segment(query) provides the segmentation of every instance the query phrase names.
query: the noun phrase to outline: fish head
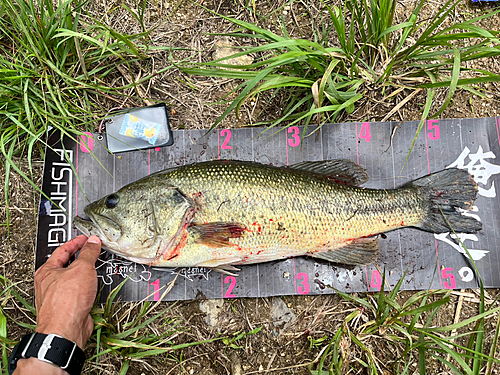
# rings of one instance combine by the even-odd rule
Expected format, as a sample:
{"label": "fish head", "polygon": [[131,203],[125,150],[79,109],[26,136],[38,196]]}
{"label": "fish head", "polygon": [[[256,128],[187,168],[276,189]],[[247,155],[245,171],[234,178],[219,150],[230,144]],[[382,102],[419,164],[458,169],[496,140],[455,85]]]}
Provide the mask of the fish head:
{"label": "fish head", "polygon": [[84,219],[78,216],[74,218],[74,226],[87,236],[96,235],[101,239],[103,248],[135,262],[146,264],[152,263],[162,252],[169,241],[185,223],[186,212],[190,209],[192,202],[174,187],[155,183],[154,179],[148,179],[149,183],[141,181],[128,185],[113,193],[87,205],[84,210],[89,220]]}

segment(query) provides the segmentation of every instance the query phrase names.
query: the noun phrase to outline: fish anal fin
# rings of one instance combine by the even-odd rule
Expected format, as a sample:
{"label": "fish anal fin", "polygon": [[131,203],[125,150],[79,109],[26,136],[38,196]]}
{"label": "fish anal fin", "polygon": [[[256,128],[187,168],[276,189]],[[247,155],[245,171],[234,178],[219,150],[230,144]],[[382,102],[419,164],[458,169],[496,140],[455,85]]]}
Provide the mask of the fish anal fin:
{"label": "fish anal fin", "polygon": [[322,259],[337,263],[357,265],[365,265],[370,264],[376,261],[380,249],[378,239],[378,237],[369,237],[367,238],[360,238],[353,241],[341,248],[332,250],[323,251],[311,254],[313,257]]}
{"label": "fish anal fin", "polygon": [[235,244],[230,241],[230,239],[242,237],[243,233],[247,230],[245,226],[237,223],[213,222],[214,223],[200,224],[193,224],[187,229],[196,233],[196,243],[216,248],[222,247],[235,246]]}
{"label": "fish anal fin", "polygon": [[338,159],[335,160],[307,161],[292,165],[289,168],[311,172],[323,175],[327,177],[335,182],[351,186],[360,186],[368,181],[368,176],[365,169],[352,161],[345,159]]}

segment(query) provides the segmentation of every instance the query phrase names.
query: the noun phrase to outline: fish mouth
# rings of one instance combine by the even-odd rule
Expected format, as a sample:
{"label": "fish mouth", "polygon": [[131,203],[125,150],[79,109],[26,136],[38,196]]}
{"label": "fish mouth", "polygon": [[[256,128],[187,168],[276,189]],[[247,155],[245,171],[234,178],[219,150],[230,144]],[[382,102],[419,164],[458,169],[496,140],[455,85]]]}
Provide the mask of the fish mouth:
{"label": "fish mouth", "polygon": [[[103,248],[112,253],[136,263],[145,264],[151,264],[156,258],[152,258],[130,255],[125,251],[121,251],[119,246],[116,241],[118,240],[121,235],[121,229],[117,223],[111,219],[102,215],[94,215],[91,213],[87,213],[89,219],[85,219],[79,216],[74,217],[73,222],[74,226],[81,232],[88,237],[95,235],[101,239]],[[105,223],[115,229],[120,233],[120,235],[115,238],[110,238],[101,228],[98,222]]]}
{"label": "fish mouth", "polygon": [[[119,237],[121,237],[121,229],[119,225],[113,220],[108,217],[101,215],[95,215],[88,211],[87,213],[89,220],[83,218],[77,215],[74,219],[74,226],[84,234],[88,237],[91,235],[96,235],[101,238],[102,241],[110,243],[116,242]],[[112,238],[102,229],[102,224],[106,224],[108,227],[112,228],[114,233],[119,235]]]}

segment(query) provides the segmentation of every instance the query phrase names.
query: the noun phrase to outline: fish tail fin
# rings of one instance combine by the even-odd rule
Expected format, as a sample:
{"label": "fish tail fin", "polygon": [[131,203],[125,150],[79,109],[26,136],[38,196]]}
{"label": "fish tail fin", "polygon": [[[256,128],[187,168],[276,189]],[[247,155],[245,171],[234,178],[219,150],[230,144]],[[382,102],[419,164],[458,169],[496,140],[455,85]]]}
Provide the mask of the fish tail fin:
{"label": "fish tail fin", "polygon": [[464,233],[474,233],[478,231],[482,228],[482,223],[472,217],[463,215],[463,210],[471,210],[477,195],[478,189],[477,185],[472,176],[465,170],[453,168],[428,175],[411,182],[409,185],[420,187],[426,195],[429,203],[427,213],[421,221],[416,227],[425,231],[435,233],[440,233],[453,231]]}

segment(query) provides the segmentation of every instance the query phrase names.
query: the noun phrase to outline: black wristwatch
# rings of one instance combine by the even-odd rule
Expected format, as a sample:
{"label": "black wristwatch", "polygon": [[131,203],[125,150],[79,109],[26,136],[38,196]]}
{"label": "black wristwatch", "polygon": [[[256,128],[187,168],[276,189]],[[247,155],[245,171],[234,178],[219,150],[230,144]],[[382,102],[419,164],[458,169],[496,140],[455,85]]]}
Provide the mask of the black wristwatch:
{"label": "black wristwatch", "polygon": [[34,357],[38,359],[55,365],[66,371],[71,375],[80,375],[86,358],[83,351],[77,344],[58,335],[54,334],[33,333],[23,336],[22,340],[15,346],[9,358],[8,367],[9,374],[12,374],[16,368],[18,360]]}

